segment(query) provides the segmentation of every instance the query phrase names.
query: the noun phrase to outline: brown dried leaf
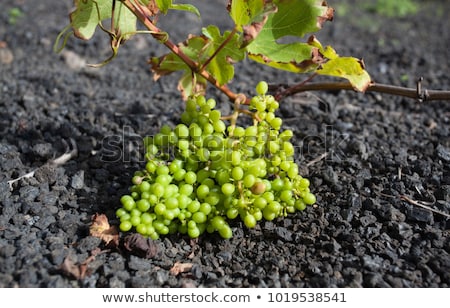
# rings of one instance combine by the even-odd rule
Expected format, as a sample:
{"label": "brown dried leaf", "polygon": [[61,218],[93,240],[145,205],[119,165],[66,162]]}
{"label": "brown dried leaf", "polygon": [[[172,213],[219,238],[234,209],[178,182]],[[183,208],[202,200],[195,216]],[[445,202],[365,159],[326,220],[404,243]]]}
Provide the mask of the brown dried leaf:
{"label": "brown dried leaf", "polygon": [[186,263],[176,262],[170,270],[170,273],[175,276],[179,275],[181,273],[189,272],[192,268],[193,264],[191,263]]}
{"label": "brown dried leaf", "polygon": [[66,257],[60,267],[60,268],[63,272],[63,273],[76,279],[82,279],[82,275],[81,272],[80,267],[76,264],[68,257]]}
{"label": "brown dried leaf", "polygon": [[253,41],[262,29],[268,18],[268,16],[264,16],[262,20],[258,22],[254,22],[249,25],[243,26],[243,39],[244,37],[243,45],[242,47],[246,46]]}
{"label": "brown dried leaf", "polygon": [[322,16],[318,16],[317,19],[317,25],[319,29],[321,29],[323,24],[327,21],[332,21],[334,17],[334,11],[335,11],[332,7],[328,7],[327,2],[323,0],[322,5],[323,6],[327,7],[326,11],[325,12]]}
{"label": "brown dried leaf", "polygon": [[119,244],[119,233],[116,227],[114,226],[111,227],[109,224],[108,219],[105,214],[95,214],[92,218],[92,222],[90,228],[90,235],[99,238],[103,240],[107,246],[117,247]]}
{"label": "brown dried leaf", "polygon": [[124,238],[124,248],[129,252],[135,255],[140,257],[149,259],[153,257],[157,254],[158,250],[157,246],[153,240],[149,238],[144,238],[141,234],[135,233],[129,235]]}

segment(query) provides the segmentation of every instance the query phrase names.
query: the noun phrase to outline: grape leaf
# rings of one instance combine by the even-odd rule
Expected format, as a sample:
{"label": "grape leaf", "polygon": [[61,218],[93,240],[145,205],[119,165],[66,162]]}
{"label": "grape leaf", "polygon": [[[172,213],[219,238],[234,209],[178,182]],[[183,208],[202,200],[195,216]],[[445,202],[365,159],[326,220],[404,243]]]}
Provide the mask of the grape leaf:
{"label": "grape leaf", "polygon": [[263,0],[230,0],[227,9],[231,17],[235,23],[236,31],[243,31],[243,41],[240,47],[244,47],[250,43],[259,33],[262,29],[268,18],[268,15],[277,11],[277,7],[271,2]]}
{"label": "grape leaf", "polygon": [[89,40],[94,34],[96,28],[99,22],[103,20],[111,17],[112,2],[109,0],[75,0],[74,2],[75,6],[75,10],[69,15],[70,17],[71,25],[74,31],[75,36],[81,39],[85,40]]}
{"label": "grape leaf", "polygon": [[239,0],[230,0],[228,4],[227,9],[237,28],[240,32],[242,30],[242,26],[251,24],[257,16],[261,14],[264,9],[265,4],[266,0],[249,0],[245,1]]}
{"label": "grape leaf", "polygon": [[331,20],[333,16],[333,9],[327,6],[325,2],[314,0],[279,0],[274,2],[277,6],[277,11],[269,15],[262,29],[252,42],[246,48],[250,59],[278,69],[288,70],[297,73],[302,73],[314,70],[323,61],[323,57],[317,57],[317,48],[307,43],[298,42],[292,43],[280,43],[276,40],[289,36],[302,37],[309,33],[314,32],[320,29],[326,20]]}
{"label": "grape leaf", "polygon": [[220,30],[215,26],[210,25],[202,31],[205,37],[209,39],[207,46],[208,47],[205,51],[208,57],[212,57],[214,54],[225,41],[227,42],[212,59],[206,67],[206,70],[217,80],[220,85],[223,85],[230,81],[234,76],[234,69],[233,62],[240,61],[245,58],[245,51],[236,47],[239,45],[239,34],[233,34],[227,31],[223,35],[220,35]]}
{"label": "grape leaf", "polygon": [[135,15],[124,5],[120,2],[116,2],[115,15],[114,13],[115,27],[115,32],[118,37],[120,37],[121,42],[123,42],[129,38],[136,33],[136,25],[137,19]]}
{"label": "grape leaf", "polygon": [[194,5],[190,4],[176,4],[172,3],[172,0],[155,0],[158,7],[163,14],[167,14],[168,10],[171,9],[176,10],[187,11],[195,14],[199,17],[200,17],[200,13],[199,11]]}
{"label": "grape leaf", "polygon": [[371,83],[371,78],[367,71],[365,70],[363,61],[352,57],[339,57],[335,50],[330,46],[323,47],[321,43],[313,36],[311,36],[308,41],[309,44],[319,49],[320,54],[327,58],[328,60],[320,65],[316,71],[317,74],[344,78],[348,80],[356,90],[364,92]]}
{"label": "grape leaf", "polygon": [[[100,22],[106,19],[110,19],[112,15],[112,5],[113,1],[109,0],[75,0],[75,10],[70,15],[71,26],[74,32],[75,36],[83,40],[89,40],[94,34],[96,29]],[[115,0],[115,11],[114,20],[115,26],[114,33],[122,42],[130,37],[134,33],[136,32],[136,16],[118,0]]]}
{"label": "grape leaf", "polygon": [[348,80],[356,90],[364,92],[371,83],[371,79],[369,75],[365,69],[363,61],[352,57],[338,57],[328,61],[320,66],[317,70],[317,74],[323,75],[334,76],[344,78]]}

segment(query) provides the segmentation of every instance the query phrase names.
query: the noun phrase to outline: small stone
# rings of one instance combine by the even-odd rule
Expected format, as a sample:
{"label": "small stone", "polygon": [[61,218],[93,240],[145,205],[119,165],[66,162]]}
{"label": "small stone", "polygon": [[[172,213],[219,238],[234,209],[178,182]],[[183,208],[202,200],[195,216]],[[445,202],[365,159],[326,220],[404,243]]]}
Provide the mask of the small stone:
{"label": "small stone", "polygon": [[2,48],[0,48],[0,63],[5,64],[9,64],[13,62],[14,61],[14,57],[13,53],[10,48],[4,47]]}
{"label": "small stone", "polygon": [[447,148],[446,148],[440,144],[439,144],[436,149],[437,156],[443,160],[447,162],[450,162],[450,150]]}
{"label": "small stone", "polygon": [[81,170],[74,175],[73,176],[71,182],[71,187],[75,189],[80,189],[84,187],[84,172],[85,171]]}

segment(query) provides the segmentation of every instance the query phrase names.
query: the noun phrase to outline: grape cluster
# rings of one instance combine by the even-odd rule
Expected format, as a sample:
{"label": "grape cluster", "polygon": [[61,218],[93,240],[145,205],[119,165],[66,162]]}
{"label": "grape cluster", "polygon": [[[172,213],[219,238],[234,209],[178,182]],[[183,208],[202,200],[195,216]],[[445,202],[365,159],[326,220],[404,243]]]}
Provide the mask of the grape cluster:
{"label": "grape cluster", "polygon": [[[316,202],[316,198],[309,190],[310,181],[299,175],[297,164],[293,161],[294,147],[290,141],[294,133],[288,129],[281,131],[282,119],[274,115],[279,105],[272,95],[267,95],[267,83],[259,82],[256,89],[258,95],[252,98],[247,109],[242,108],[238,99],[235,105],[235,110],[231,116],[223,117],[214,100],[199,96],[190,98],[186,103],[186,108],[181,117],[181,123],[173,128],[165,124],[155,136],[144,138],[147,162],[144,170],[136,172],[133,178],[130,193],[121,197],[122,207],[115,212],[120,221],[120,230],[125,232],[135,228],[136,232],[156,240],[161,235],[179,232],[195,239],[204,232],[217,232],[224,238],[232,238],[232,231],[228,222],[237,218],[241,219],[247,228],[253,228],[262,219],[270,220],[303,210]],[[238,125],[238,116],[244,113],[252,117],[253,124],[246,127]]]}

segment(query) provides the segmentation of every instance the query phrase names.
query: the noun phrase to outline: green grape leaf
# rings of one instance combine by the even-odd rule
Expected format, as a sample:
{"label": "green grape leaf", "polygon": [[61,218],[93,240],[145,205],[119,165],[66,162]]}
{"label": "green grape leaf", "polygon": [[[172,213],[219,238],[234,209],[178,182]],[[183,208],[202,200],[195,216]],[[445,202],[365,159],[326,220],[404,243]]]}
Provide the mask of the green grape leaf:
{"label": "green grape leaf", "polygon": [[120,37],[121,42],[122,42],[128,39],[136,33],[136,29],[137,17],[124,5],[120,2],[116,2],[115,15],[114,14],[115,26],[115,32],[118,37]]}
{"label": "green grape leaf", "polygon": [[167,13],[169,9],[176,10],[185,11],[193,13],[199,17],[200,17],[200,13],[199,11],[194,5],[190,4],[176,4],[172,3],[172,0],[155,0],[156,3],[159,9],[163,14],[167,14]]}
{"label": "green grape leaf", "polygon": [[243,32],[243,38],[242,47],[248,45],[259,33],[267,21],[269,14],[276,12],[277,8],[272,2],[261,0],[230,0],[227,8],[231,17],[235,23],[236,30]]}
{"label": "green grape leaf", "polygon": [[277,6],[277,12],[267,15],[267,20],[258,34],[250,44],[246,48],[250,59],[278,69],[288,70],[297,73],[302,73],[314,70],[324,59],[317,53],[317,48],[308,43],[280,43],[276,41],[289,36],[302,37],[309,33],[315,32],[321,28],[323,23],[328,20],[332,20],[334,10],[326,5],[325,1],[313,0],[280,0],[272,2]]}
{"label": "green grape leaf", "polygon": [[198,16],[199,17],[201,16],[199,10],[194,6],[190,4],[172,4],[171,9],[175,10],[186,11],[194,14]]}
{"label": "green grape leaf", "polygon": [[318,49],[320,54],[327,59],[320,65],[316,71],[317,74],[339,77],[347,79],[351,84],[355,90],[364,92],[371,83],[371,77],[365,69],[363,61],[352,57],[339,57],[335,50],[330,46],[323,47],[321,43],[313,35],[308,39],[308,43]]}
{"label": "green grape leaf", "polygon": [[103,20],[111,17],[112,2],[109,0],[74,0],[75,10],[69,15],[71,23],[75,36],[81,39],[85,40],[89,40],[94,34],[99,22]]}
{"label": "green grape leaf", "polygon": [[[89,40],[94,34],[97,27],[103,20],[112,18],[112,0],[75,0],[75,10],[70,15],[71,26],[76,37],[77,37],[83,40]],[[136,16],[118,0],[113,0],[116,1],[114,14],[114,20],[115,26],[114,33],[122,42],[130,37],[134,33],[136,32]]]}
{"label": "green grape leaf", "polygon": [[[237,33],[225,32],[222,36],[218,27],[210,25],[206,28],[204,28],[202,32],[205,37],[209,39],[205,52],[210,57],[214,56],[206,67],[206,71],[210,73],[218,82],[221,86],[227,83],[234,77],[234,67],[233,63],[245,59],[245,51],[236,47],[239,45],[239,36]],[[215,54],[216,50],[220,50]]]}
{"label": "green grape leaf", "polygon": [[363,61],[352,57],[337,57],[330,60],[323,64],[318,68],[316,72],[321,75],[335,76],[347,79],[352,85],[356,90],[363,92],[367,89],[371,82],[371,78],[365,69]]}

